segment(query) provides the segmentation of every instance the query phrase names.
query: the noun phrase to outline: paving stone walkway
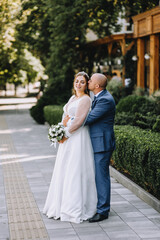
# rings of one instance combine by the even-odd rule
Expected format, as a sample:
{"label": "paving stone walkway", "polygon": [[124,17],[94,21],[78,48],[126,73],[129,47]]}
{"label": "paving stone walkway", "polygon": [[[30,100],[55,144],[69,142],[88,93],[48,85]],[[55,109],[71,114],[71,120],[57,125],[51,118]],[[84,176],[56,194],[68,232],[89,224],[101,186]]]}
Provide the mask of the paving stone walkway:
{"label": "paving stone walkway", "polygon": [[136,240],[140,239],[153,240],[160,240],[160,214],[155,210],[136,196],[129,190],[112,178],[111,210],[109,219],[103,221],[99,223],[88,223],[87,221],[80,224],[75,224],[67,222],[63,222],[47,218],[42,212],[51,178],[56,156],[57,149],[52,148],[47,138],[48,127],[45,125],[39,125],[30,117],[28,108],[34,103],[33,99],[24,100],[20,99],[21,103],[17,100],[14,106],[14,99],[9,101],[7,106],[3,105],[8,100],[0,99],[0,240],[17,240],[21,239],[28,240],[43,240],[47,239],[54,240],[114,240]]}

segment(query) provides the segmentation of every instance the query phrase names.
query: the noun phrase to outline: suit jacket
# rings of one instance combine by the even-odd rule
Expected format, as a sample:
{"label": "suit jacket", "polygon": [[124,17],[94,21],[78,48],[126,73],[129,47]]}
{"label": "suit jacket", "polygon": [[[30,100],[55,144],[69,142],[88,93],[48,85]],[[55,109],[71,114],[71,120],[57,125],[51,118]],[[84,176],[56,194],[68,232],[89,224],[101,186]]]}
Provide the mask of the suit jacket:
{"label": "suit jacket", "polygon": [[103,90],[97,97],[95,101],[92,105],[92,109],[88,116],[86,120],[85,125],[89,125],[91,139],[94,153],[99,152],[113,151],[115,148],[115,141],[113,125],[114,125],[115,109],[115,102],[112,96],[107,90]]}

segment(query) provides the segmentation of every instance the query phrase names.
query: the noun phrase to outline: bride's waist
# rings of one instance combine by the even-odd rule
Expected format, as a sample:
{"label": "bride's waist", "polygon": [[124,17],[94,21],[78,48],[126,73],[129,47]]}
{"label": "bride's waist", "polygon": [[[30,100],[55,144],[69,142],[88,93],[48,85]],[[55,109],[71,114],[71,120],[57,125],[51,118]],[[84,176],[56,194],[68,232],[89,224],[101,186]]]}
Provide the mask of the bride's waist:
{"label": "bride's waist", "polygon": [[88,132],[89,134],[89,127],[87,126],[82,126],[80,127],[72,133],[74,133],[74,134],[82,132]]}

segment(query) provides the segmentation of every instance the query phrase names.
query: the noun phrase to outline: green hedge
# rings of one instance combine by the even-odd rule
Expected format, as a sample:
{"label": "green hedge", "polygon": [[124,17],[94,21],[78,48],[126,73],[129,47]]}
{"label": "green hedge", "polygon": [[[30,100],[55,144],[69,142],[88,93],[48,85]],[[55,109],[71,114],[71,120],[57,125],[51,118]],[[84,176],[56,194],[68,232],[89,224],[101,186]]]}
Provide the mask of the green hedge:
{"label": "green hedge", "polygon": [[61,122],[63,111],[63,106],[59,105],[47,105],[49,106],[45,106],[43,110],[44,111],[44,115],[45,121],[49,123],[50,125],[54,124],[58,124],[56,123]]}
{"label": "green hedge", "polygon": [[112,95],[114,99],[116,104],[118,103],[120,99],[126,96],[127,96],[126,88],[124,87],[122,82],[118,80],[114,79],[113,79],[109,81],[107,85],[107,89]]}
{"label": "green hedge", "polygon": [[137,112],[142,114],[145,115],[149,113],[156,114],[156,115],[160,114],[160,113],[157,112],[156,105],[156,101],[150,99],[150,98],[142,96],[130,95],[126,97],[122,99],[121,99],[116,107],[116,111],[117,113],[124,112],[135,113]]}
{"label": "green hedge", "polygon": [[116,145],[116,149],[113,154],[113,162],[116,169],[123,172],[128,174],[129,177],[139,185],[159,199],[160,199],[160,134],[145,130],[143,130],[137,127],[129,126],[115,126]]}
{"label": "green hedge", "polygon": [[[30,113],[32,117],[36,122],[40,124],[44,124],[45,122],[44,111],[44,107],[50,105],[61,105],[67,102],[71,93],[70,94],[70,90],[66,90],[64,93],[61,88],[61,87],[63,88],[64,87],[62,83],[60,85],[59,82],[51,85],[43,91],[43,95],[38,100],[35,106],[34,106],[30,109]],[[57,97],[58,96],[60,97]]]}
{"label": "green hedge", "polygon": [[116,111],[115,122],[116,125],[128,125],[137,126],[143,129],[151,129],[155,132],[160,132],[160,112],[159,103],[158,99],[151,99],[147,97],[131,95],[120,100],[116,107]]}
{"label": "green hedge", "polygon": [[116,113],[115,122],[116,125],[126,125],[137,126],[143,129],[150,129],[155,132],[160,132],[160,115],[156,116],[157,115],[152,115],[146,116],[139,113],[134,113],[136,114],[131,113],[121,112],[120,113]]}

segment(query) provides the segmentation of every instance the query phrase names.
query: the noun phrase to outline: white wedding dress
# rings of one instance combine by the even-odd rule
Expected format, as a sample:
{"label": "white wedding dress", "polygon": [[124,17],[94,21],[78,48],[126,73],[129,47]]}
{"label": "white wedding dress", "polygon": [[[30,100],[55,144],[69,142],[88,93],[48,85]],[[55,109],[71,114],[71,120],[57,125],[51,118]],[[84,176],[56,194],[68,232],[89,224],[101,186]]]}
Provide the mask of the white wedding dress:
{"label": "white wedding dress", "polygon": [[97,197],[96,187],[95,182],[95,178],[94,163],[93,152],[89,132],[88,126],[83,126],[84,123],[91,106],[91,100],[86,94],[80,98],[76,98],[75,96],[72,96],[68,103],[64,107],[64,116],[68,115],[75,120],[70,120],[67,126],[67,130],[71,135],[63,144],[59,144],[57,155],[52,178],[50,185],[48,194],[44,208],[43,213],[47,215],[48,218],[60,219],[62,221],[68,221],[76,223],[79,223],[91,217],[96,213]]}

